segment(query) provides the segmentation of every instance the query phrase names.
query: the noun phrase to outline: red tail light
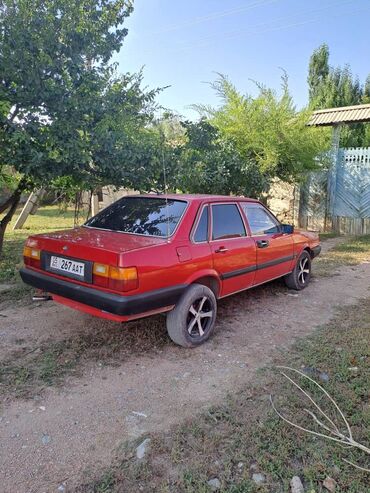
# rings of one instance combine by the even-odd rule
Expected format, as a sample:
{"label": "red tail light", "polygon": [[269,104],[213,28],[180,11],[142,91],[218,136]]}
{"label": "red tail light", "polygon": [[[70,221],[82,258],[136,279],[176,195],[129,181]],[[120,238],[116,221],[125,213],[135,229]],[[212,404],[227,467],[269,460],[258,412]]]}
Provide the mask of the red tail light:
{"label": "red tail light", "polygon": [[110,266],[105,264],[94,263],[93,268],[93,284],[116,291],[128,291],[136,289],[138,286],[138,275],[136,267],[127,267],[123,268]]}
{"label": "red tail light", "polygon": [[25,265],[31,266],[36,268],[40,268],[41,264],[40,263],[41,252],[39,249],[28,246],[25,246],[23,252],[24,261]]}

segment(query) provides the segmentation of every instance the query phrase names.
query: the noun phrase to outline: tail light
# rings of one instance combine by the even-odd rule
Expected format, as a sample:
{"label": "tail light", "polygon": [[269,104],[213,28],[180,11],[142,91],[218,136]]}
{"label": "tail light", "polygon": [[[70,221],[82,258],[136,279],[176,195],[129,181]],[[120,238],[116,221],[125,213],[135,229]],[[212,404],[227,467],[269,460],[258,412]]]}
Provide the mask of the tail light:
{"label": "tail light", "polygon": [[93,284],[103,287],[111,289],[115,291],[128,291],[136,289],[138,286],[138,275],[136,267],[127,267],[123,268],[106,265],[107,264],[93,263]]}
{"label": "tail light", "polygon": [[30,246],[25,246],[23,252],[24,261],[25,265],[31,266],[33,267],[40,268],[40,264],[41,250],[34,248]]}

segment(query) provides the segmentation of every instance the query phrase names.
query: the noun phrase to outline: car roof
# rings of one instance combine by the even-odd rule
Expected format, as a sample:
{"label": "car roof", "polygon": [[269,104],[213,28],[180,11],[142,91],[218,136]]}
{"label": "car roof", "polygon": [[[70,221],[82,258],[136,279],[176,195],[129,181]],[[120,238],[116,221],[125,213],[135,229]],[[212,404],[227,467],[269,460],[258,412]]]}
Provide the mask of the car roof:
{"label": "car roof", "polygon": [[238,196],[225,195],[203,194],[182,194],[145,194],[129,195],[126,197],[146,197],[168,199],[176,200],[197,201],[199,202],[208,200],[213,201],[229,201],[240,200],[252,202],[259,202],[258,200],[246,197]]}

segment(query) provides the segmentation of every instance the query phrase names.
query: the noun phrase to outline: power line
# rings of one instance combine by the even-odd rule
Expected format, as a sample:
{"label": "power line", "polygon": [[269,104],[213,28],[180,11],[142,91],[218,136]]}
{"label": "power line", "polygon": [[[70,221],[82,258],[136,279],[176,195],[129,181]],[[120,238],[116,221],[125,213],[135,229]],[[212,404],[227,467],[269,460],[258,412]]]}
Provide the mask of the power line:
{"label": "power line", "polygon": [[[353,3],[353,0],[345,0],[339,3],[335,2],[318,9],[304,11],[288,16],[281,17],[268,22],[258,24],[254,27],[262,29],[255,29],[245,28],[211,35],[201,38],[195,42],[178,48],[176,51],[185,51],[192,48],[197,48],[207,46],[211,43],[205,43],[203,42],[211,41],[216,38],[222,38],[222,40],[231,39],[244,34],[250,34],[254,35],[263,34],[269,32],[277,31],[292,27],[308,24],[320,20],[320,18],[308,19],[280,26],[270,26],[270,25],[281,21],[285,21],[289,19],[293,19],[298,16],[305,16],[319,13],[333,7],[338,8],[338,6],[342,6]],[[364,9],[358,9],[354,11],[334,14],[331,17],[337,17],[343,15],[353,15],[353,14],[363,10]]]}
{"label": "power line", "polygon": [[216,12],[200,17],[195,18],[186,22],[179,24],[170,26],[161,30],[153,32],[148,34],[148,36],[152,36],[162,34],[179,30],[199,24],[212,20],[216,20],[222,18],[240,13],[270,4],[279,1],[277,0],[257,0],[246,5],[222,11]]}

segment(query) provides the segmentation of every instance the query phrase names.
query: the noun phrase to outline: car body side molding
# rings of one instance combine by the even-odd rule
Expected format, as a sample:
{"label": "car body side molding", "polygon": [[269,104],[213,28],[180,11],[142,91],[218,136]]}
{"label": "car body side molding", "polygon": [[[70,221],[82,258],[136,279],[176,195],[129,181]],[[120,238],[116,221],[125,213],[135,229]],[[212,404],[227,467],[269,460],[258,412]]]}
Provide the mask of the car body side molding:
{"label": "car body side molding", "polygon": [[270,261],[253,266],[248,267],[244,269],[240,269],[233,271],[227,272],[220,276],[223,280],[238,276],[258,270],[259,270],[283,263],[293,260],[293,259],[297,257],[294,255],[290,255],[292,256],[281,257],[281,258]]}

